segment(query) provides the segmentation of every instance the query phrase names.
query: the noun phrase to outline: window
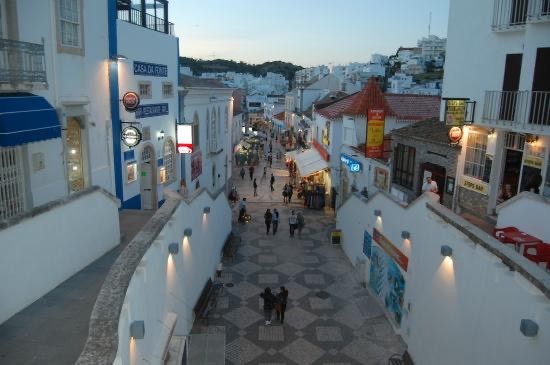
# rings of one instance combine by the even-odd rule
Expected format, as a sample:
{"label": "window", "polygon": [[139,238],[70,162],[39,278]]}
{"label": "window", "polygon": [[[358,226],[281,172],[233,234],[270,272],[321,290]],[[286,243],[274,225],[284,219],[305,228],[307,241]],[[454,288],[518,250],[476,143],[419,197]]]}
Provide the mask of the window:
{"label": "window", "polygon": [[415,157],[415,148],[401,144],[398,144],[394,152],[395,156],[394,161],[395,165],[394,166],[393,182],[409,189],[413,188],[414,173]]}
{"label": "window", "polygon": [[70,51],[70,49],[75,49],[82,48],[82,35],[81,0],[57,0],[59,27],[58,31],[59,33],[59,44],[63,52],[64,51]]}
{"label": "window", "polygon": [[127,163],[126,167],[127,173],[127,183],[129,183],[133,182],[137,180],[137,163],[134,161]]}
{"label": "window", "polygon": [[138,81],[138,86],[140,98],[145,99],[151,99],[152,97],[152,83],[149,81]]}
{"label": "window", "polygon": [[25,208],[23,170],[21,151],[20,147],[0,147],[0,220],[7,219],[23,212]]}
{"label": "window", "polygon": [[485,173],[487,141],[488,137],[487,134],[470,131],[468,135],[465,158],[464,175],[488,182],[489,178],[489,173]]}
{"label": "window", "polygon": [[165,141],[163,151],[164,158],[165,180],[160,182],[167,183],[171,183],[176,180],[176,161],[175,148],[174,143],[170,140]]}
{"label": "window", "polygon": [[162,92],[163,98],[172,98],[173,96],[173,84],[170,82],[163,82],[162,87]]}
{"label": "window", "polygon": [[225,133],[228,133],[229,127],[229,121],[228,108],[226,105],[225,110],[225,114],[224,112],[225,120]]}
{"label": "window", "polygon": [[195,113],[193,119],[193,149],[194,151],[198,150],[200,145],[199,142],[200,132],[199,127],[199,120],[198,115],[199,114]]}
{"label": "window", "polygon": [[66,142],[67,149],[66,154],[68,183],[69,187],[69,192],[72,193],[81,191],[85,188],[84,167],[84,163],[81,132],[82,132],[80,123],[78,118],[74,117],[70,117],[67,119]]}

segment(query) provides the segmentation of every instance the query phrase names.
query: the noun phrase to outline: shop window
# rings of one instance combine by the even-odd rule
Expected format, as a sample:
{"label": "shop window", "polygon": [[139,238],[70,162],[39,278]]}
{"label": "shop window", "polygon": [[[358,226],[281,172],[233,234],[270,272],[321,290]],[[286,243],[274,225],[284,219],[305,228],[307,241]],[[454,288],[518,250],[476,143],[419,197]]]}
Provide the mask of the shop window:
{"label": "shop window", "polygon": [[133,161],[128,163],[127,163],[126,167],[127,173],[127,183],[131,183],[137,180],[137,162]]}
{"label": "shop window", "polygon": [[66,150],[67,170],[69,190],[70,193],[78,192],[84,189],[85,185],[84,172],[84,162],[82,144],[81,128],[79,120],[73,116],[67,119],[66,142],[67,149]]}
{"label": "shop window", "polygon": [[0,220],[7,219],[23,212],[25,208],[24,192],[23,165],[23,161],[20,147],[0,147]]}
{"label": "shop window", "polygon": [[76,49],[78,54],[82,48],[82,32],[83,26],[82,22],[81,9],[82,4],[80,0],[57,0],[56,5],[57,5],[58,25],[58,36],[59,48],[61,52],[75,53]]}
{"label": "shop window", "polygon": [[465,156],[464,175],[472,177],[481,180],[485,182],[489,182],[491,163],[492,161],[486,155],[488,135],[487,134],[470,131],[468,135]]}
{"label": "shop window", "polygon": [[415,157],[416,150],[412,147],[401,144],[398,144],[394,152],[394,163],[395,161],[394,167],[393,182],[406,188],[411,189],[413,188]]}
{"label": "shop window", "polygon": [[139,83],[138,81],[138,86],[140,98],[145,99],[151,99],[152,97],[152,83],[149,81],[140,81]]}
{"label": "shop window", "polygon": [[173,84],[170,82],[163,82],[162,86],[162,90],[163,98],[172,98],[173,96]]}
{"label": "shop window", "polygon": [[161,183],[166,183],[168,184],[174,182],[176,179],[176,161],[175,148],[174,144],[171,140],[167,140],[164,144],[164,179],[161,172]]}

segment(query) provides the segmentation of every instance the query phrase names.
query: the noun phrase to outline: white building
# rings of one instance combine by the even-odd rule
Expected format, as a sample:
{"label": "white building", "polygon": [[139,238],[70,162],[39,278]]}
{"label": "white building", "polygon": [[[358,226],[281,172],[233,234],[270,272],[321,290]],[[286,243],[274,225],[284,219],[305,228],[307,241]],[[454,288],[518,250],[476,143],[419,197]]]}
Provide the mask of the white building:
{"label": "white building", "polygon": [[417,47],[421,48],[421,52],[422,58],[426,61],[434,60],[439,57],[443,56],[444,58],[446,48],[447,40],[446,38],[440,38],[434,35],[430,35],[419,40],[418,39]]}

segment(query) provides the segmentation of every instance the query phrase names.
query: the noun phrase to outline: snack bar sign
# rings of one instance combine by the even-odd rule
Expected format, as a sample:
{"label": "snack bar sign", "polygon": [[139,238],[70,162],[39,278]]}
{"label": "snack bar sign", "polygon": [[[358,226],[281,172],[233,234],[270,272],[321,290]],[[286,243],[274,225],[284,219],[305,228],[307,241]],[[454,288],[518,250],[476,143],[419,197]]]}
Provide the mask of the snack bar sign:
{"label": "snack bar sign", "polygon": [[134,75],[139,75],[159,77],[168,77],[168,69],[167,65],[135,61],[134,62]]}

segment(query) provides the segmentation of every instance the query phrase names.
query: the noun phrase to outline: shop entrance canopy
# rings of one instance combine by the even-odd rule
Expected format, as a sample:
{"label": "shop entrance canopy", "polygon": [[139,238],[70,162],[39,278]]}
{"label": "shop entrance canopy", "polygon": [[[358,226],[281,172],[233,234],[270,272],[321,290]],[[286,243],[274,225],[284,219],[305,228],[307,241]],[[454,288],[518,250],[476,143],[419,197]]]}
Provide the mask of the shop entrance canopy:
{"label": "shop entrance canopy", "polygon": [[296,164],[301,176],[304,177],[311,175],[328,168],[328,164],[317,151],[313,149],[310,149],[303,152],[295,155]]}

